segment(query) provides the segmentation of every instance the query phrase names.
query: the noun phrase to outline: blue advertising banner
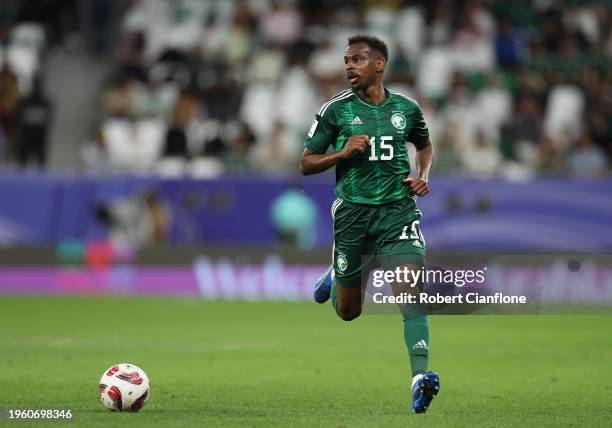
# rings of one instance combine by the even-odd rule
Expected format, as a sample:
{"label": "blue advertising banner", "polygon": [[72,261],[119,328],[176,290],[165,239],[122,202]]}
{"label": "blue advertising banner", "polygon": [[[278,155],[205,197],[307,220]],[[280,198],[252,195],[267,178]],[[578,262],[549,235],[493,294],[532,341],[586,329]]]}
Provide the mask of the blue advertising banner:
{"label": "blue advertising banner", "polygon": [[[309,211],[303,218],[304,232],[310,238],[303,241],[306,248],[331,246],[332,224],[329,210],[334,198],[332,176],[271,178],[244,176],[211,181],[187,179],[162,179],[155,177],[104,177],[62,176],[47,174],[4,174],[0,179],[0,244],[52,244],[67,240],[94,240],[107,238],[110,225],[130,221],[139,227],[145,221],[151,206],[164,213],[167,231],[164,239],[173,244],[189,244],[270,245],[278,241],[286,217],[292,218]],[[431,193],[417,202],[423,214],[421,226],[430,249],[456,250],[479,249],[514,250],[604,251],[612,249],[612,180],[582,181],[563,179],[544,179],[521,183],[453,177],[434,177],[431,182]],[[285,219],[279,219],[274,207],[283,207]]]}

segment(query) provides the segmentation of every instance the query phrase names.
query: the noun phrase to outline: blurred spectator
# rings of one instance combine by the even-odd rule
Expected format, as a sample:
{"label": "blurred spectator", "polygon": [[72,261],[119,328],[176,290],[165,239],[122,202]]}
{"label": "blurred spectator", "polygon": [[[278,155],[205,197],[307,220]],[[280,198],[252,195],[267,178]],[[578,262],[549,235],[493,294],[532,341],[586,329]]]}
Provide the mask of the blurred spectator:
{"label": "blurred spectator", "polygon": [[260,143],[253,151],[253,167],[258,170],[274,172],[287,171],[292,167],[296,168],[296,152],[295,148],[288,145],[284,141],[291,141],[286,134],[290,131],[283,122],[276,122],[268,140],[264,143]]}
{"label": "blurred spectator", "polygon": [[247,0],[242,0],[235,3],[232,19],[232,25],[228,26],[222,24],[220,15],[214,14],[210,15],[205,21],[199,44],[201,52],[205,60],[213,60],[216,58],[222,58],[227,62],[231,64],[237,64],[246,63],[251,48],[254,42],[252,35],[256,30],[258,20],[251,9],[251,3]]}
{"label": "blurred spectator", "polygon": [[433,15],[428,25],[429,31],[429,39],[432,46],[440,46],[449,44],[452,38],[453,22],[453,5],[449,2],[444,2],[439,5],[439,7],[433,7],[432,13]]}
{"label": "blurred spectator", "polygon": [[570,173],[575,176],[586,176],[595,177],[603,175],[605,171],[607,162],[605,154],[602,149],[596,146],[593,142],[590,135],[587,131],[583,131],[581,137],[575,147],[570,150],[568,164]]}
{"label": "blurred spectator", "polygon": [[296,8],[291,6],[288,2],[277,0],[271,0],[270,10],[266,12],[261,22],[262,35],[264,39],[282,46],[288,46],[295,42],[300,34],[301,30],[301,18]]}
{"label": "blurred spectator", "polygon": [[166,242],[169,232],[171,217],[169,207],[160,198],[159,193],[155,190],[148,190],[129,197],[116,200],[98,207],[95,213],[96,217],[108,230],[110,241],[117,246],[133,246],[138,247]]}
{"label": "blurred spectator", "polygon": [[165,146],[163,152],[163,157],[171,157],[188,158],[188,149],[187,138],[184,129],[180,127],[175,123],[168,129],[165,138]]}
{"label": "blurred spectator", "polygon": [[18,126],[18,110],[21,99],[21,94],[17,82],[16,76],[9,64],[5,63],[0,70],[0,126],[2,127],[3,135],[6,140],[7,151],[9,155],[15,151],[15,143],[16,133]]}
{"label": "blurred spectator", "polygon": [[445,46],[435,46],[425,50],[418,65],[417,78],[417,87],[420,93],[427,97],[434,99],[442,99],[449,89],[451,84],[453,69],[453,63],[450,50]]}
{"label": "blurred spectator", "polygon": [[504,143],[501,148],[504,153],[506,158],[512,160],[517,160],[526,165],[531,167],[535,167],[537,163],[537,145],[541,138],[542,126],[542,109],[538,102],[536,97],[531,95],[522,95],[517,101],[514,112],[509,120],[505,124],[502,131]]}
{"label": "blurred spectator", "polygon": [[456,128],[456,124],[450,124],[443,129],[443,133],[437,137],[434,167],[437,173],[441,174],[454,173],[458,172],[461,168],[461,160],[456,145],[456,137],[457,133]]}
{"label": "blurred spectator", "polygon": [[494,75],[489,75],[486,84],[474,98],[473,102],[479,118],[487,117],[486,121],[479,119],[482,123],[481,128],[486,130],[489,134],[497,134],[501,128],[503,124],[509,120],[511,115],[512,101],[511,95],[507,89],[502,86],[499,77]]}
{"label": "blurred spectator", "polygon": [[113,79],[103,95],[103,111],[107,117],[122,118],[132,118],[134,114],[135,101],[130,78],[127,74],[119,74]]}
{"label": "blurred spectator", "polygon": [[100,54],[107,52],[111,27],[112,13],[112,1],[104,0],[88,0],[88,17],[87,15],[90,42],[95,53]]}
{"label": "blurred spectator", "polygon": [[250,156],[252,147],[255,142],[256,137],[248,125],[241,121],[238,125],[236,132],[230,143],[230,149],[226,156],[226,162],[230,170],[249,170],[251,166]]}
{"label": "blurred spectator", "polygon": [[47,136],[52,118],[52,106],[50,101],[44,91],[40,76],[34,80],[32,92],[23,99],[19,109],[19,115],[20,135],[18,145],[18,161],[21,166],[25,165],[32,155],[39,166],[42,167],[46,164],[47,142]]}
{"label": "blurred spectator", "polygon": [[6,138],[3,130],[1,126],[0,127],[0,164],[6,157],[7,159],[7,154],[8,150]]}
{"label": "blurred spectator", "polygon": [[182,92],[181,92],[174,109],[174,120],[177,125],[185,129],[192,123],[198,120],[201,114],[201,109],[196,87],[191,86]]}
{"label": "blurred spectator", "polygon": [[501,163],[501,158],[499,150],[487,139],[485,133],[479,130],[476,135],[476,139],[475,143],[470,149],[462,151],[462,163],[466,172],[477,176],[488,177],[495,175],[497,173]]}
{"label": "blurred spectator", "polygon": [[216,78],[208,85],[202,88],[202,99],[207,111],[207,116],[225,122],[234,118],[241,105],[242,97],[242,90],[237,81],[231,68],[226,66],[220,66],[215,70]]}
{"label": "blurred spectator", "polygon": [[130,78],[137,79],[142,81],[146,80],[146,65],[145,61],[146,37],[143,32],[135,31],[136,32],[127,33],[120,44],[119,57],[119,64],[121,73]]}
{"label": "blurred spectator", "polygon": [[561,10],[556,8],[552,9],[545,10],[540,16],[539,29],[540,38],[545,49],[550,52],[557,52],[560,48],[560,42],[563,37],[564,26],[563,24]]}
{"label": "blurred spectator", "polygon": [[572,141],[576,141],[582,130],[583,123],[582,122],[585,105],[584,93],[579,88],[572,85],[557,85],[550,90],[544,121],[544,130],[553,140],[557,144],[563,147],[567,147]]}
{"label": "blurred spectator", "polygon": [[542,172],[549,173],[561,174],[567,171],[567,158],[565,149],[560,146],[555,140],[548,135],[544,134],[539,145],[538,160],[537,166]]}
{"label": "blurred spectator", "polygon": [[84,165],[91,171],[107,171],[111,169],[105,142],[103,129],[99,125],[95,130],[90,140],[84,142],[81,153],[81,155]]}
{"label": "blurred spectator", "polygon": [[136,121],[120,118],[106,120],[103,126],[103,136],[110,163],[114,168],[120,171],[146,171],[151,169],[160,157],[163,147],[163,141],[165,133],[165,123],[159,119],[150,118]]}
{"label": "blurred spectator", "polygon": [[134,92],[133,105],[134,109],[133,111],[136,117],[144,118],[149,117],[159,118],[164,120],[168,120],[172,117],[173,109],[179,94],[176,85],[172,83],[166,83],[154,76],[149,79],[147,83],[136,85]]}
{"label": "blurred spectator", "polygon": [[418,55],[422,49],[425,40],[426,32],[426,28],[425,17],[422,8],[418,7],[406,7],[403,11],[398,14],[397,21],[397,33],[395,37],[403,54],[410,58]]}
{"label": "blurred spectator", "polygon": [[460,26],[454,37],[453,44],[455,66],[462,71],[488,71],[492,69],[494,65],[493,34],[494,24],[493,19],[490,14],[485,8],[481,7],[477,1],[468,1],[462,18]]}
{"label": "blurred spectator", "polygon": [[599,73],[593,70],[584,70],[582,80],[582,87],[586,97],[586,104],[585,123],[586,127],[589,131],[594,143],[602,149],[607,155],[610,160],[612,160],[612,82],[610,78],[606,79]]}
{"label": "blurred spectator", "polygon": [[185,133],[189,151],[197,152],[197,146],[201,147],[202,143],[198,133],[199,124],[203,114],[198,89],[194,86],[190,86],[182,91],[174,107],[173,120],[173,126]]}
{"label": "blurred spectator", "polygon": [[525,54],[524,37],[521,31],[512,25],[507,17],[501,16],[497,22],[497,33],[495,39],[495,48],[497,64],[502,67],[517,67],[522,61]]}

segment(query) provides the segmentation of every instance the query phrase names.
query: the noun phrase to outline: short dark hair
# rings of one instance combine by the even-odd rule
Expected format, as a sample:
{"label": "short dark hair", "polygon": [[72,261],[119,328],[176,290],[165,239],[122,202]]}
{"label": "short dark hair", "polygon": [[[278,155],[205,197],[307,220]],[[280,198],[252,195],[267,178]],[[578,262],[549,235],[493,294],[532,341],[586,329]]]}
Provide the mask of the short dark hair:
{"label": "short dark hair", "polygon": [[354,35],[348,38],[348,46],[360,43],[364,43],[368,45],[372,49],[378,51],[384,58],[386,62],[388,59],[388,48],[385,42],[379,38],[371,35],[357,34],[359,35]]}

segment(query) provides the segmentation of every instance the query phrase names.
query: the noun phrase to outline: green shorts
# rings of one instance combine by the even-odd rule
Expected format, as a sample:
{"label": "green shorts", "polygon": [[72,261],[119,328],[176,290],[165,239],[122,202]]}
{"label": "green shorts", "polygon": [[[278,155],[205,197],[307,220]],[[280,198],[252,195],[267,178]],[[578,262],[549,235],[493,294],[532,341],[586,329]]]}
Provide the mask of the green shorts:
{"label": "green shorts", "polygon": [[362,271],[368,263],[368,259],[371,255],[381,261],[384,269],[389,269],[404,264],[416,264],[421,266],[425,265],[426,246],[418,224],[422,213],[416,208],[415,199],[408,197],[398,201],[378,206],[364,205],[352,203],[339,198],[335,200],[332,206],[332,214],[334,222],[334,246],[333,259],[336,279],[341,286],[352,288],[360,287]]}

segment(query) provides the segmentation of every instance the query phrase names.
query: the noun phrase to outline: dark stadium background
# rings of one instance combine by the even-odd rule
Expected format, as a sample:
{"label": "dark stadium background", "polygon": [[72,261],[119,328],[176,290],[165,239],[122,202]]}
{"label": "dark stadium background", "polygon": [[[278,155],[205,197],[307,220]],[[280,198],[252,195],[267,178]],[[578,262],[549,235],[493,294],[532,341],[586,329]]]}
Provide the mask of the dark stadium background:
{"label": "dark stadium background", "polygon": [[[14,340],[4,353],[11,362],[23,349],[19,338],[46,336],[32,325],[20,333],[18,324],[36,319],[36,311],[59,305],[52,316],[70,336],[71,306],[86,305],[93,313],[115,304],[142,304],[154,319],[164,307],[147,306],[147,299],[163,298],[171,306],[178,296],[221,315],[239,310],[257,317],[258,308],[238,301],[309,301],[314,282],[330,262],[334,172],[302,178],[297,167],[306,133],[320,104],[346,87],[342,57],[348,35],[365,32],[383,37],[391,49],[385,84],[417,100],[422,107],[436,152],[430,194],[417,202],[423,212],[422,228],[431,254],[509,254],[521,256],[509,264],[511,273],[535,263],[542,269],[571,265],[547,284],[541,303],[609,312],[612,301],[612,269],[607,265],[612,247],[612,10],[610,1],[345,1],[269,0],[201,1],[7,0],[0,3],[0,306],[6,331]],[[531,290],[531,277],[518,275],[499,284],[500,289]],[[331,311],[303,303],[293,304],[314,320]],[[609,317],[606,321],[590,333],[597,337],[609,327]],[[9,308],[28,316],[26,321],[9,317]],[[94,363],[111,366],[115,357],[109,354]],[[558,291],[561,282],[565,288],[580,283],[580,291]],[[0,394],[0,407],[17,404]],[[273,305],[262,310],[287,314]],[[558,325],[576,322],[568,314]],[[52,398],[32,403],[53,405]],[[117,331],[114,346],[122,346]],[[224,320],[216,320],[223,334]]]}

